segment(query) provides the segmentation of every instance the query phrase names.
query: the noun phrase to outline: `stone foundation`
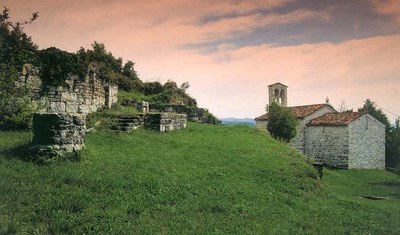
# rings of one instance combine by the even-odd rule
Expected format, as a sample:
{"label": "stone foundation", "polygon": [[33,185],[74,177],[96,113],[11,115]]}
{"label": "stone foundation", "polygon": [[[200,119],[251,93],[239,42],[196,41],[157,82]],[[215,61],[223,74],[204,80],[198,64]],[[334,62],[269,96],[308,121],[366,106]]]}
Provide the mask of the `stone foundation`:
{"label": "stone foundation", "polygon": [[162,132],[172,131],[178,129],[182,129],[187,127],[187,116],[186,114],[166,113],[160,113],[158,114],[150,114],[146,115],[145,122],[145,127]]}
{"label": "stone foundation", "polygon": [[85,130],[85,115],[69,114],[59,114],[43,113],[45,114],[35,113],[33,119],[33,132],[32,147],[35,151],[46,150],[46,151],[50,150],[62,153],[65,152],[69,153],[81,150],[84,146]]}

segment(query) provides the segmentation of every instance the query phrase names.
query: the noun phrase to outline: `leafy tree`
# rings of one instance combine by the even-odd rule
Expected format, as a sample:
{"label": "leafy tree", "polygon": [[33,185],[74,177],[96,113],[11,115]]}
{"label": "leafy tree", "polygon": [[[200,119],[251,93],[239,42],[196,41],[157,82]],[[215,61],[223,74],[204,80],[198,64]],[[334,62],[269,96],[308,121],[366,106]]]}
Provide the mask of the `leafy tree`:
{"label": "leafy tree", "polygon": [[390,130],[391,126],[389,121],[385,113],[380,109],[376,107],[375,102],[372,102],[370,99],[366,99],[366,100],[364,103],[363,107],[359,108],[358,111],[361,112],[367,113],[374,117],[384,124],[386,127],[386,132],[388,133]]}
{"label": "leafy tree", "polygon": [[292,138],[296,136],[296,128],[298,121],[295,116],[289,108],[283,107],[274,102],[269,106],[268,115],[268,122],[267,129],[273,138],[280,139],[288,143]]}
{"label": "leafy tree", "polygon": [[30,99],[28,96],[30,90],[28,86],[18,86],[17,83],[19,76],[18,72],[21,71],[24,64],[27,63],[37,64],[37,47],[25,33],[23,32],[22,25],[29,24],[38,18],[38,13],[33,13],[31,18],[23,22],[11,22],[9,15],[10,10],[5,7],[0,14],[0,129],[29,129],[31,126],[31,119],[36,108],[35,104]]}
{"label": "leafy tree", "polygon": [[154,82],[145,82],[143,85],[143,91],[145,95],[155,95],[160,94],[163,90],[163,86],[160,82],[156,81]]}
{"label": "leafy tree", "polygon": [[9,15],[10,11],[6,6],[0,14],[0,56],[1,62],[19,69],[26,63],[30,63],[35,64],[37,60],[37,54],[36,56],[37,47],[31,40],[23,31],[22,26],[34,22],[38,17],[38,12],[33,13],[31,18],[23,22],[12,22]]}
{"label": "leafy tree", "polygon": [[127,61],[122,67],[122,58],[115,58],[112,53],[107,51],[104,45],[95,41],[92,45],[92,49],[88,49],[80,48],[77,53],[78,60],[80,65],[80,72],[85,73],[90,63],[96,63],[100,73],[99,77],[103,80],[109,82],[114,82],[118,84],[120,89],[126,91],[130,91],[134,90],[139,91],[143,89],[143,85],[136,72],[134,69],[134,63],[131,61]]}
{"label": "leafy tree", "polygon": [[40,74],[41,79],[45,85],[60,85],[66,80],[69,75],[78,74],[83,75],[79,71],[78,58],[76,54],[70,53],[53,47],[43,50],[39,51],[40,65],[41,65]]}
{"label": "leafy tree", "polygon": [[400,119],[398,118],[397,118],[394,126],[391,130],[389,136],[389,140],[386,146],[386,163],[387,167],[394,167],[400,170]]}
{"label": "leafy tree", "polygon": [[385,161],[386,167],[390,168],[395,166],[400,163],[400,134],[400,130],[398,121],[397,119],[395,127],[392,127],[385,113],[379,108],[377,108],[376,104],[369,99],[367,99],[364,103],[363,107],[359,108],[358,112],[364,112],[369,114],[374,117],[385,125],[386,129],[385,130],[385,154],[386,156]]}

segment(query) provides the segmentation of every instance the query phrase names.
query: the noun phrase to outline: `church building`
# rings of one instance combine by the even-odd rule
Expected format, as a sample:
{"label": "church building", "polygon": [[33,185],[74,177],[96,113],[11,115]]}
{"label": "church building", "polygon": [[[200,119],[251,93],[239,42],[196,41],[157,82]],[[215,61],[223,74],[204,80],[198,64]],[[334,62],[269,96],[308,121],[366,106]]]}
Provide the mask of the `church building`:
{"label": "church building", "polygon": [[[352,112],[339,113],[328,103],[315,104],[289,107],[300,122],[297,127],[297,135],[288,143],[300,152],[310,157],[313,162],[319,164],[324,164],[332,167],[350,169],[354,168],[367,169],[385,169],[385,125],[380,122],[372,116],[366,113]],[[287,86],[281,83],[276,83],[268,86],[269,96],[269,104],[275,102],[287,108]],[[268,113],[255,118],[257,128],[266,130],[268,122]]]}

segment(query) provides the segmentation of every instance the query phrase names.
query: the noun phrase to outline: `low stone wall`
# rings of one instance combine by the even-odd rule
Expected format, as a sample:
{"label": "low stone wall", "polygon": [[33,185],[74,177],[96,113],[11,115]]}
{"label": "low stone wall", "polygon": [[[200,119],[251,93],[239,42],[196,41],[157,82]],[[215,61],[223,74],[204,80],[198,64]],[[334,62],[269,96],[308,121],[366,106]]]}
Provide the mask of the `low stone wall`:
{"label": "low stone wall", "polygon": [[172,131],[173,130],[185,128],[187,127],[187,116],[186,114],[166,113],[160,113],[158,114],[147,114],[145,120],[145,127],[148,128],[162,132]]}
{"label": "low stone wall", "polygon": [[60,152],[60,153],[67,152],[72,152],[80,150],[84,147],[84,141],[86,128],[85,127],[85,115],[73,114],[65,114],[35,113],[33,119],[33,136],[31,148],[36,151],[40,151],[42,150]]}

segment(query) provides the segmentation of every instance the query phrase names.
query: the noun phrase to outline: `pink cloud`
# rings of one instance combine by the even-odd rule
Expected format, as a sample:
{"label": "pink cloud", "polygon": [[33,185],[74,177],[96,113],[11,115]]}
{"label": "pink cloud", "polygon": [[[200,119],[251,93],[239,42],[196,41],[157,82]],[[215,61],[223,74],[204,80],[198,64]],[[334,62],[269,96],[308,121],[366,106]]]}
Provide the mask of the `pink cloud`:
{"label": "pink cloud", "polygon": [[400,1],[398,0],[370,0],[374,7],[374,10],[379,14],[392,17],[395,23],[399,24],[400,26]]}
{"label": "pink cloud", "polygon": [[[153,0],[123,1],[83,1],[78,4],[70,1],[21,0],[17,1],[6,0],[5,4],[10,7],[15,19],[24,19],[34,11],[39,11],[40,16],[37,22],[26,27],[26,31],[41,48],[52,46],[75,52],[80,46],[89,47],[94,40],[105,43],[107,49],[116,55],[136,62],[136,67],[143,80],[159,79],[165,81],[170,78],[180,83],[187,81],[192,85],[189,91],[198,101],[201,106],[207,107],[220,117],[236,116],[241,117],[254,117],[263,113],[267,102],[266,85],[279,81],[289,85],[289,105],[320,103],[328,96],[336,107],[344,100],[349,108],[361,106],[364,99],[369,98],[399,115],[400,109],[396,102],[400,99],[400,35],[376,37],[349,41],[336,44],[329,43],[307,44],[293,46],[275,47],[271,45],[249,46],[238,48],[229,44],[221,44],[216,51],[204,55],[196,50],[183,49],[181,45],[228,37],[234,32],[245,34],[254,29],[271,25],[278,26],[308,19],[329,20],[330,10],[319,12],[305,10],[299,10],[283,14],[266,15],[254,13],[258,9],[272,9],[286,4],[291,1],[284,0],[266,1],[193,1],[188,5],[185,0],[157,1]],[[222,16],[232,12],[235,17],[223,17],[218,20],[204,24],[199,24],[198,20],[211,15]],[[377,11],[394,17],[397,13],[383,7],[388,5],[376,5]]]}

